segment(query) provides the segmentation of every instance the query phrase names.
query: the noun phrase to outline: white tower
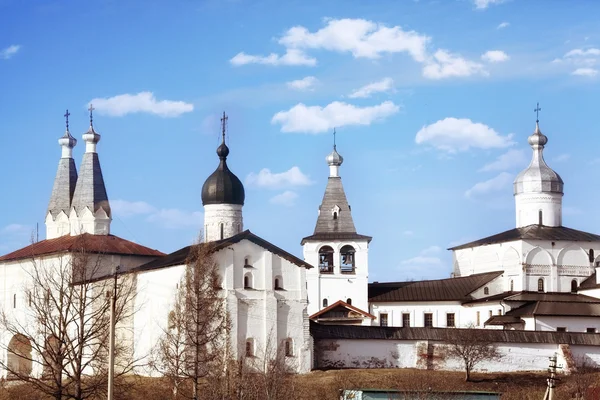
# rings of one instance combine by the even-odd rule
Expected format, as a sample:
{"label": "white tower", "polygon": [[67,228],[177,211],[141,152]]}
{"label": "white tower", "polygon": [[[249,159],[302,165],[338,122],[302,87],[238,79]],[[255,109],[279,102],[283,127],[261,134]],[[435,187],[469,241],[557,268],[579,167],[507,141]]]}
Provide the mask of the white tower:
{"label": "white tower", "polygon": [[339,173],[339,168],[343,162],[343,158],[336,150],[334,130],[334,145],[333,152],[326,157],[330,172],[324,196],[318,212],[317,222],[313,235],[303,238],[302,242],[305,261],[317,268],[307,269],[308,309],[308,314],[312,315],[320,310],[341,300],[364,311],[368,311],[368,246],[372,238],[368,236],[357,234],[351,213],[351,209],[348,203]]}
{"label": "white tower", "polygon": [[55,179],[49,204],[45,222],[46,226],[46,239],[51,239],[70,234],[70,227],[69,216],[71,204],[77,181],[77,170],[72,155],[75,146],[78,141],[70,134],[69,127],[69,113],[67,109],[65,116],[66,120],[66,129],[65,134],[57,141],[62,148],[62,154]]}
{"label": "white tower", "polygon": [[229,153],[229,149],[225,143],[226,125],[228,117],[223,112],[222,123],[222,143],[217,149],[217,154],[220,160],[219,166],[208,178],[203,185],[202,190],[202,202],[204,206],[204,240],[208,242],[227,238],[235,235],[243,231],[243,222],[242,209],[245,198],[245,191],[243,185],[236,175],[231,172],[227,165],[226,160]]}
{"label": "white tower", "polygon": [[[539,120],[536,120],[536,127],[534,133],[527,139],[533,150],[532,159],[529,166],[518,175],[514,182],[514,192],[516,208],[516,224],[517,228],[535,224],[556,227],[562,225],[562,213],[563,181],[560,176],[547,165],[543,157],[543,150],[548,138],[540,131]],[[540,112],[539,103],[536,112]]]}
{"label": "white tower", "polygon": [[70,214],[70,230],[71,235],[77,235],[85,233],[97,235],[106,235],[110,234],[111,210],[104,182],[96,147],[101,137],[94,129],[93,124],[93,112],[94,108],[90,104],[90,126],[87,132],[83,136],[86,146],[86,150],[84,154],[77,183],[73,197]]}

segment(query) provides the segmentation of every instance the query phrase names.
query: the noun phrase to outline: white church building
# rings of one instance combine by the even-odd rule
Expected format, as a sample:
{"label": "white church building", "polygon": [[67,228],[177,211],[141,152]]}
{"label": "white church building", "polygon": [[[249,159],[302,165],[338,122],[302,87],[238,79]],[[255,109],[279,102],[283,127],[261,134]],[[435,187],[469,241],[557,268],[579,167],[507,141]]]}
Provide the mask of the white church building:
{"label": "white church building", "polygon": [[[202,185],[202,201],[204,208],[204,240],[211,243],[222,280],[223,298],[231,319],[230,343],[233,357],[260,357],[268,352],[268,345],[283,349],[286,359],[296,372],[307,372],[317,364],[322,349],[315,341],[335,340],[347,333],[374,343],[398,334],[392,328],[440,328],[475,327],[495,330],[594,333],[600,331],[600,236],[562,226],[563,180],[543,160],[543,150],[548,140],[537,124],[528,140],[533,152],[531,163],[515,180],[516,228],[453,248],[454,273],[451,278],[425,281],[369,283],[369,245],[372,238],[357,232],[340,173],[343,160],[335,145],[326,159],[329,169],[325,192],[319,207],[313,234],[302,239],[303,260],[245,229],[243,221],[244,186],[226,164],[230,150],[226,144],[225,131],[227,117],[223,115],[222,144],[217,148],[218,166]],[[120,273],[135,282],[135,315],[128,323],[134,359],[147,360],[168,324],[169,313],[192,246],[187,246],[168,255],[110,234],[112,214],[97,151],[100,135],[95,131],[90,107],[90,127],[83,136],[85,151],[78,173],[73,158],[73,149],[77,142],[68,129],[59,140],[62,152],[46,216],[46,239],[0,257],[0,271],[5,283],[0,289],[1,306],[8,316],[26,323],[28,305],[22,289],[32,263],[50,265],[67,261],[83,241],[89,254],[102,255],[102,276],[111,277],[117,265]],[[19,352],[35,357],[25,338],[0,332],[1,348],[20,346]],[[8,364],[24,362],[5,353],[0,355]],[[431,330],[415,330],[415,335],[440,337]],[[34,366],[26,366],[35,374],[42,372]]]}

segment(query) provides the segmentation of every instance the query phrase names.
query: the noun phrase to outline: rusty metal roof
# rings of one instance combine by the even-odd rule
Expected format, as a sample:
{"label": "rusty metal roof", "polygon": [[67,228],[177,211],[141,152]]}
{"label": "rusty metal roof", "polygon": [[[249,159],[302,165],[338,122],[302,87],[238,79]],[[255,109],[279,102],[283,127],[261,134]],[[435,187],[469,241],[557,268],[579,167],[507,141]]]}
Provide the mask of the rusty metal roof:
{"label": "rusty metal roof", "polygon": [[468,276],[436,280],[398,282],[378,283],[369,283],[368,296],[370,302],[422,301],[463,301],[472,300],[470,293],[483,286],[492,280],[503,274],[503,271],[483,273]]}
{"label": "rusty metal roof", "polygon": [[561,226],[557,227],[553,227],[535,224],[520,228],[516,228],[494,235],[468,243],[450,248],[448,250],[456,250],[491,244],[500,243],[518,240],[545,240],[558,241],[562,240],[573,241],[583,241],[587,242],[600,241],[600,235],[585,232]]}
{"label": "rusty metal roof", "polygon": [[86,233],[81,235],[73,236],[68,235],[40,241],[0,257],[0,261],[10,261],[35,257],[45,255],[82,250],[92,253],[107,254],[130,255],[159,257],[164,255],[164,253],[121,238],[114,235],[94,235]]}
{"label": "rusty metal roof", "polygon": [[377,318],[375,316],[369,313],[347,303],[342,300],[340,300],[314,314],[309,317],[311,319],[317,319],[330,311],[331,311],[338,307],[353,311],[362,315],[369,318],[373,319]]}
{"label": "rusty metal roof", "polygon": [[[313,266],[267,241],[252,233],[248,229],[229,238],[217,241],[210,242],[213,252],[218,251],[228,246],[239,242],[243,240],[248,240],[261,247],[300,267],[309,268],[313,268]],[[193,245],[181,249],[133,269],[130,271],[144,271],[169,267],[172,266],[185,264],[193,247]]]}
{"label": "rusty metal roof", "polygon": [[[464,333],[467,329],[451,328],[393,327],[338,325],[329,325],[321,324],[311,321],[310,326],[311,335],[316,339],[345,339],[368,340],[374,339],[387,340],[418,340],[447,341],[457,334]],[[468,329],[470,333],[484,340],[492,342],[519,343],[542,343],[600,346],[600,334],[568,332],[532,331],[486,329]]]}

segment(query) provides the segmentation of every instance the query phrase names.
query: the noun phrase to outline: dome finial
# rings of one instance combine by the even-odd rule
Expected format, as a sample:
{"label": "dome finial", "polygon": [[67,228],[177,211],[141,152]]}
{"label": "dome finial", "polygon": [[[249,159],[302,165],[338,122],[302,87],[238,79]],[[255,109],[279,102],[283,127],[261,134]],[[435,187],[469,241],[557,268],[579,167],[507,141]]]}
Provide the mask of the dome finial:
{"label": "dome finial", "polygon": [[64,113],[64,116],[66,120],[66,131],[69,132],[69,116],[71,115],[68,110],[67,108],[65,115]]}
{"label": "dome finial", "polygon": [[336,149],[336,129],[334,126],[333,133],[333,147],[335,151]]}
{"label": "dome finial", "polygon": [[222,129],[222,143],[225,144],[226,128],[226,126],[228,118],[224,110],[223,115],[222,119],[221,117]]}
{"label": "dome finial", "polygon": [[535,133],[540,133],[539,124],[539,111],[541,111],[541,109],[539,106],[539,102],[537,102],[536,107],[534,110],[535,113],[536,111],[536,126]]}
{"label": "dome finial", "polygon": [[93,127],[93,111],[96,109],[92,106],[94,105],[90,103],[90,105],[88,109],[90,118],[90,127]]}
{"label": "dome finial", "polygon": [[229,150],[225,142],[226,132],[226,128],[228,117],[224,110],[223,115],[222,119],[221,117],[222,129],[222,142],[217,149],[217,154],[221,160],[225,160],[229,153]]}

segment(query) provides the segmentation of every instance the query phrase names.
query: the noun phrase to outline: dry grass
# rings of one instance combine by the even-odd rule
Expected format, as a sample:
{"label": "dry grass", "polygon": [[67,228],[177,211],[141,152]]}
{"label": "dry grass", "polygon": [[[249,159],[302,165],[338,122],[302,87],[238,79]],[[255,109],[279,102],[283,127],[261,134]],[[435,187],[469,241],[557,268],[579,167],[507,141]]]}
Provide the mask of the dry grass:
{"label": "dry grass", "polygon": [[[503,393],[502,400],[542,400],[546,387],[546,374],[534,373],[473,374],[474,382],[464,382],[464,372],[431,371],[412,369],[358,369],[349,370],[314,371],[308,374],[297,376],[295,384],[296,400],[329,400],[338,399],[340,389],[365,388],[412,390],[456,390],[491,391]],[[167,400],[171,398],[171,391],[167,380],[158,378],[128,377],[127,383],[117,394],[116,400]],[[45,399],[22,384],[9,387],[0,387],[0,400],[41,400]],[[560,376],[556,393],[555,400],[568,400],[574,398],[575,390],[582,375]],[[585,381],[600,387],[600,371],[586,375]],[[590,389],[585,400],[600,400],[600,389],[593,394]]]}

